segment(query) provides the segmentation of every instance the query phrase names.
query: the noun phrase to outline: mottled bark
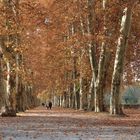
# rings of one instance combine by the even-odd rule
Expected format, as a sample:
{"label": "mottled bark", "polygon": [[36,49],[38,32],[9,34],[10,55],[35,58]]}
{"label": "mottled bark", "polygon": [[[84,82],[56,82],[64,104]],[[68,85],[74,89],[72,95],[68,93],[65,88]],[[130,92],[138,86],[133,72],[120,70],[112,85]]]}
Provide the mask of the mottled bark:
{"label": "mottled bark", "polygon": [[[3,70],[2,72],[3,67],[2,64],[2,60],[0,60],[0,108],[5,105],[6,105],[6,100],[4,86],[4,82],[2,74]],[[1,58],[0,57],[0,59],[1,59]]]}
{"label": "mottled bark", "polygon": [[63,103],[63,96],[61,94],[59,97],[59,104],[61,108],[63,105],[62,101]]}
{"label": "mottled bark", "polygon": [[122,20],[121,22],[120,37],[118,38],[118,42],[116,54],[115,59],[114,65],[114,69],[112,77],[111,93],[110,106],[110,114],[114,115],[121,114],[122,114],[121,102],[120,98],[121,98],[120,88],[121,86],[121,82],[123,74],[123,70],[125,58],[126,48],[127,48],[128,40],[131,24],[132,11],[132,7],[126,7],[123,12]]}
{"label": "mottled bark", "polygon": [[[88,97],[84,95],[88,94],[87,93],[87,90],[89,90],[85,87],[87,87],[85,80],[86,78],[83,73],[84,72],[83,65],[83,61],[85,58],[85,56],[87,52],[86,53],[86,48],[82,47],[80,51],[79,64],[80,62],[80,71],[79,86],[80,86],[79,89],[79,98],[80,96],[79,103],[79,109],[81,110],[85,108],[85,105],[87,110],[88,106],[87,103],[88,105],[90,101],[87,100]],[[80,30],[82,35],[84,36],[86,32],[86,24],[84,24],[84,18],[83,20],[81,15],[80,17],[80,28],[81,26]]]}
{"label": "mottled bark", "polygon": [[[106,64],[105,58],[107,53],[106,49],[107,47],[106,38],[105,38],[107,35],[106,19],[106,15],[104,15],[104,31],[103,36],[104,34],[104,39],[102,43],[101,48],[98,67],[97,69],[97,64],[95,64],[93,63],[93,68],[94,72],[93,74],[94,78],[93,76],[94,86],[94,94],[95,112],[102,112],[103,110],[103,91],[102,93],[103,89],[102,89],[103,87],[105,74],[105,64],[106,66],[105,62]],[[107,0],[103,0],[103,8],[104,12],[106,10]],[[94,62],[96,60],[91,60]],[[94,66],[94,64],[96,68],[95,70]],[[91,50],[92,52],[95,50]]]}
{"label": "mottled bark", "polygon": [[11,106],[9,101],[9,97],[11,93],[10,90],[10,79],[11,77],[10,76],[11,70],[9,61],[7,60],[6,64],[7,70],[7,76],[6,83],[6,87],[7,101],[7,105],[10,106]]}
{"label": "mottled bark", "polygon": [[104,42],[103,41],[101,49],[99,62],[98,73],[97,80],[96,78],[94,93],[95,91],[95,112],[102,112],[103,110],[103,95],[102,90],[103,86],[102,86],[105,81],[103,81],[104,79],[104,74],[105,76],[104,70],[105,72],[104,68],[105,70],[105,62],[106,50],[106,46]]}
{"label": "mottled bark", "polygon": [[[73,66],[72,74],[73,86],[72,101],[72,108],[77,109],[78,108],[77,103],[78,105],[77,94],[76,88],[77,82],[76,83],[77,76],[77,59],[75,50],[74,46],[71,46],[71,54]],[[73,36],[75,33],[75,26],[73,22],[71,25],[70,32],[70,36]]]}
{"label": "mottled bark", "polygon": [[80,76],[80,82],[79,80],[80,84],[80,110],[84,109],[83,108],[83,91],[84,93],[83,88],[83,78],[84,77]]}
{"label": "mottled bark", "polygon": [[3,74],[3,50],[2,52],[3,43],[4,41],[2,36],[0,36],[0,109],[4,104],[5,106],[5,98],[4,87]]}
{"label": "mottled bark", "polygon": [[[94,90],[95,80],[97,76],[98,70],[98,66],[96,60],[96,47],[94,41],[90,41],[88,44],[89,48],[89,54],[90,64],[92,72],[90,84],[89,93],[91,97],[90,105],[89,106],[91,110],[94,108]],[[90,35],[94,35],[95,21],[95,13],[94,8],[95,4],[95,0],[87,0],[88,11],[87,24],[87,31]]]}

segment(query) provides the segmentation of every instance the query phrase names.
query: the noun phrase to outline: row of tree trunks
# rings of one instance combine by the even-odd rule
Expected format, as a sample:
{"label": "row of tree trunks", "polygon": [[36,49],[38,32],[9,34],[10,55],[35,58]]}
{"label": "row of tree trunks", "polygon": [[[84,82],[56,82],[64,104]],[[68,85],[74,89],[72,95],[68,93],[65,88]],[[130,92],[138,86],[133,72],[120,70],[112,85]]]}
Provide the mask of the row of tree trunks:
{"label": "row of tree trunks", "polygon": [[[35,98],[34,97],[32,89],[32,85],[26,83],[25,82],[23,75],[21,72],[21,68],[23,71],[23,61],[21,52],[13,50],[20,47],[20,40],[19,31],[20,25],[19,16],[19,0],[5,0],[0,2],[3,4],[4,9],[5,21],[5,30],[6,30],[5,34],[1,35],[0,38],[0,107],[5,106],[10,108],[14,111],[24,111],[28,109],[37,105],[37,99]],[[11,71],[14,69],[15,73]],[[10,44],[12,41],[12,47]]]}
{"label": "row of tree trunks", "polygon": [[[137,0],[135,2],[130,4],[129,1],[125,8],[122,15],[122,19],[120,33],[118,40],[118,42],[116,48],[116,52],[114,61],[114,65],[111,67],[115,67],[114,68],[112,76],[108,71],[110,65],[111,51],[109,50],[109,46],[108,41],[110,36],[108,28],[107,19],[108,18],[104,13],[103,22],[103,39],[101,43],[100,42],[101,46],[96,46],[100,44],[97,44],[92,40],[88,42],[88,53],[91,69],[91,75],[90,86],[87,81],[86,83],[86,79],[83,75],[81,70],[80,73],[80,77],[76,76],[78,75],[77,70],[77,63],[78,59],[79,59],[81,67],[84,58],[83,56],[85,52],[85,48],[82,48],[80,54],[80,58],[76,57],[76,54],[72,45],[72,51],[73,66],[72,75],[72,80],[75,81],[71,84],[69,84],[68,89],[65,94],[61,96],[59,101],[61,106],[66,107],[70,107],[76,109],[84,109],[86,105],[89,110],[93,110],[96,112],[101,112],[105,110],[104,105],[104,96],[106,89],[106,82],[108,77],[111,76],[112,80],[110,84],[111,88],[110,109],[110,114],[115,115],[120,114],[118,115],[122,114],[121,102],[120,98],[121,98],[120,88],[121,86],[121,82],[123,75],[123,70],[125,58],[125,54],[128,42],[129,35],[131,24],[131,20],[133,8],[134,5]],[[87,0],[88,13],[86,22],[87,23],[83,22],[82,15],[79,19],[81,28],[80,32],[84,35],[86,33],[87,33],[93,36],[95,35],[94,31],[95,27],[95,23],[96,15],[94,8],[95,0]],[[108,0],[102,0],[102,8],[104,12],[105,13],[108,8]],[[71,29],[71,33],[69,36],[69,38],[75,34],[74,25],[72,25]],[[97,61],[96,51],[97,47],[100,47],[100,53],[99,58]]]}

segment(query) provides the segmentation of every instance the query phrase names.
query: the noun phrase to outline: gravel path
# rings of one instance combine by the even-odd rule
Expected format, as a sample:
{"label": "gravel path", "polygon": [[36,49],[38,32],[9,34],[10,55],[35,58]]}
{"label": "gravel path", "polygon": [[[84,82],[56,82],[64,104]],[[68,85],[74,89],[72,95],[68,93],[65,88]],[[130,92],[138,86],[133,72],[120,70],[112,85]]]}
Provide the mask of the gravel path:
{"label": "gravel path", "polygon": [[122,118],[116,117],[111,117],[106,114],[96,114],[92,112],[76,111],[69,109],[52,108],[54,109],[52,110],[47,110],[44,108],[40,107],[35,109],[21,113],[18,114],[18,117],[12,118],[0,118],[0,140],[140,140],[140,125],[139,110],[137,110],[137,115],[136,113],[135,117],[131,116]]}

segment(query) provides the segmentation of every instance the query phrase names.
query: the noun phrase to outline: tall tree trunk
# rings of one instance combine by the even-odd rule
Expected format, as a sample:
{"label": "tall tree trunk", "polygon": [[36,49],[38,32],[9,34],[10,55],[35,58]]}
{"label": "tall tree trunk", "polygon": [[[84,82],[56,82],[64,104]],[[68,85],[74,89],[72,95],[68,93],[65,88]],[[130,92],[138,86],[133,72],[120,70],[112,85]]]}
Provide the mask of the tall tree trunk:
{"label": "tall tree trunk", "polygon": [[107,52],[105,58],[104,68],[104,72],[101,86],[101,92],[100,90],[101,94],[102,97],[100,98],[103,98],[103,105],[102,103],[103,107],[103,111],[108,111],[106,109],[108,108],[105,108],[105,102],[104,97],[106,96],[104,96],[106,93],[106,87],[107,89],[106,85],[107,81],[108,69],[109,68],[111,63],[110,64],[111,53],[109,52]]}
{"label": "tall tree trunk", "polygon": [[[103,86],[103,85],[105,81],[103,81],[105,76],[104,77],[105,73],[105,64],[106,66],[105,62],[106,63],[105,59],[107,54],[106,48],[107,48],[106,38],[105,38],[107,35],[106,19],[106,15],[104,15],[104,39],[102,43],[100,55],[99,59],[98,72],[97,76],[95,80],[97,80],[94,83],[94,92],[95,98],[94,96],[95,100],[95,112],[102,112],[103,110],[103,91],[102,93],[103,89],[102,90]],[[105,9],[106,11],[107,0],[103,0],[103,9],[106,13]]]}
{"label": "tall tree trunk", "polygon": [[80,110],[84,109],[83,108],[83,79],[80,75]]}
{"label": "tall tree trunk", "polygon": [[[20,81],[18,81],[22,79],[20,78],[19,77],[19,71],[22,61],[22,55],[18,52],[16,52],[15,55],[16,71],[15,86],[16,97],[15,101],[16,99],[16,105],[18,101],[17,102],[18,96],[21,96],[19,95]],[[16,32],[14,37],[15,39],[15,47],[18,48],[20,43],[20,37],[18,32],[20,24],[19,19],[19,1],[21,0],[15,0],[15,3],[13,4],[15,4],[13,8],[12,8],[15,18],[17,27],[16,25]],[[18,106],[17,104],[16,106]]]}
{"label": "tall tree trunk", "polygon": [[69,89],[70,96],[69,97],[69,107],[72,108],[73,108],[73,86],[71,82]]}
{"label": "tall tree trunk", "polygon": [[66,97],[66,108],[69,108],[69,92],[67,88]]}
{"label": "tall tree trunk", "polygon": [[8,60],[7,60],[6,64],[7,68],[7,76],[6,83],[6,87],[7,101],[7,105],[10,106],[11,106],[10,103],[10,99],[9,98],[11,93],[10,90],[10,72],[11,72],[10,68],[10,64]]}
{"label": "tall tree trunk", "polygon": [[0,36],[0,110],[2,106],[5,105],[6,101],[5,102],[6,97],[5,99],[4,85],[3,74],[3,54],[2,49],[3,41],[3,37]]}
{"label": "tall tree trunk", "polygon": [[19,71],[18,73],[19,69],[19,54],[16,54],[16,75],[15,84],[15,88],[16,96],[18,96],[19,92]]}
{"label": "tall tree trunk", "polygon": [[59,97],[59,104],[61,108],[62,106],[63,98],[61,94]]}
{"label": "tall tree trunk", "polygon": [[73,60],[73,78],[74,82],[73,86],[74,100],[75,104],[74,102],[75,106],[75,109],[78,109],[78,105],[77,94],[77,88],[76,90],[77,86],[76,88],[77,82],[76,83],[77,75],[77,70],[76,66],[77,62],[77,59],[74,55]]}
{"label": "tall tree trunk", "polygon": [[100,55],[99,63],[98,74],[95,84],[95,88],[94,93],[95,91],[95,98],[94,96],[95,100],[95,112],[102,112],[103,110],[103,95],[102,90],[103,86],[102,86],[105,81],[103,81],[104,77],[105,72],[104,74],[105,69],[104,71],[105,67],[105,63],[106,49],[105,43],[103,41],[102,45]]}
{"label": "tall tree trunk", "polygon": [[[90,104],[89,106],[92,111],[94,107],[94,90],[95,80],[97,76],[98,70],[98,68],[96,60],[96,47],[94,42],[92,40],[91,43],[90,41],[88,45],[89,47],[89,54],[90,64],[92,72],[92,75],[90,83],[89,94],[91,95],[91,99]],[[94,10],[95,0],[87,0],[88,11],[87,24],[87,30],[88,34],[94,35],[94,28],[95,12]]]}
{"label": "tall tree trunk", "polygon": [[[7,30],[6,35],[6,40],[7,42],[13,41],[14,43],[12,47],[16,48],[17,47],[19,46],[19,32],[18,34],[19,28],[19,0],[4,0],[2,1],[5,9],[5,22],[6,32]],[[16,92],[17,94],[17,84],[18,86],[17,81],[18,81],[17,78],[17,74],[16,77],[16,85],[14,85],[11,86],[12,91],[15,87],[16,86]],[[14,93],[11,92],[10,94],[9,92],[10,100],[16,100],[11,98],[13,98],[13,96],[12,94],[16,94]],[[9,34],[13,28],[13,24],[14,26],[14,31],[12,35],[12,38]],[[17,59],[16,54],[15,52],[16,63],[17,65]],[[8,80],[7,81],[7,91],[8,89]],[[7,48],[9,48],[12,46],[7,46]],[[7,69],[8,68],[8,64],[6,61],[7,65]],[[8,79],[8,75],[7,74],[7,79]],[[10,62],[9,60],[9,64],[10,66]],[[7,44],[8,45],[10,43],[7,43]],[[9,75],[10,77],[10,74]],[[10,85],[10,82],[9,83]]]}
{"label": "tall tree trunk", "polygon": [[[76,84],[78,83],[76,82],[77,76],[77,69],[76,64],[77,66],[77,61],[76,54],[74,46],[71,46],[71,52],[73,67],[72,73],[73,87],[72,102],[72,108],[78,109],[77,108],[78,100],[77,99]],[[75,33],[75,27],[74,23],[72,23],[71,28],[71,35],[72,37]]]}
{"label": "tall tree trunk", "polygon": [[121,98],[120,88],[121,86],[121,82],[123,74],[124,61],[125,57],[126,48],[128,43],[128,39],[131,25],[132,9],[132,7],[126,7],[123,12],[122,20],[121,22],[120,37],[118,38],[118,42],[116,54],[115,59],[114,65],[114,69],[112,77],[111,93],[110,104],[110,114],[114,115],[121,114],[122,114],[121,102],[120,98]]}
{"label": "tall tree trunk", "polygon": [[[79,85],[80,87],[79,92],[80,100],[79,98],[80,104],[79,110],[80,108],[80,110],[84,109],[84,106],[87,100],[85,94],[87,94],[86,88],[85,87],[87,86],[85,81],[86,77],[84,77],[83,72],[84,71],[83,64],[84,56],[86,53],[86,49],[85,48],[81,48],[80,53],[80,58],[79,59],[80,63],[79,61],[80,65],[80,72]],[[85,25],[83,21],[85,20],[81,17],[83,16],[80,16],[80,30],[82,35],[84,36],[86,32],[85,27]]]}

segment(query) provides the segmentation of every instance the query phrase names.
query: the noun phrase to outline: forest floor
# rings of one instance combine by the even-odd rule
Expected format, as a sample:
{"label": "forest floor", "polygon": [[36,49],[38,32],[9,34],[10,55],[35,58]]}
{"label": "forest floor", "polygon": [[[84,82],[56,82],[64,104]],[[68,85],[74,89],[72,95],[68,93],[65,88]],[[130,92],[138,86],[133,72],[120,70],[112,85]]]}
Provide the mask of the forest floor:
{"label": "forest floor", "polygon": [[124,110],[128,117],[112,117],[107,114],[109,113],[96,113],[92,112],[78,111],[70,109],[58,108],[54,108],[51,110],[46,110],[48,109],[41,107],[39,107],[32,110],[29,110],[23,113],[18,113],[18,117],[14,117],[10,118],[9,117],[5,118],[0,117],[0,140],[126,140],[140,140],[140,109],[130,109]]}

